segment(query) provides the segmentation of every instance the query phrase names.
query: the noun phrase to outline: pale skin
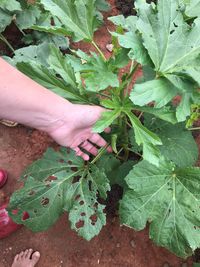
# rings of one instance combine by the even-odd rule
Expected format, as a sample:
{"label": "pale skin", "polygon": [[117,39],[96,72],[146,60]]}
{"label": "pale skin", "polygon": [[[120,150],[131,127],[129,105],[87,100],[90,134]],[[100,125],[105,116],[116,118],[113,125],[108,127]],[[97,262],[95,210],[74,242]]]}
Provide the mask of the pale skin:
{"label": "pale skin", "polygon": [[[5,119],[17,122],[45,132],[47,133],[60,145],[74,149],[77,155],[83,157],[84,160],[89,160],[89,155],[83,152],[82,149],[95,156],[98,154],[98,148],[103,147],[107,145],[106,141],[98,134],[92,132],[92,128],[95,123],[101,116],[104,109],[98,106],[82,105],[73,104],[43,87],[26,76],[0,58],[0,119]],[[33,254],[33,250],[27,250],[17,255],[16,256],[11,267],[33,267],[38,261],[40,256],[38,251]],[[109,128],[104,130],[109,133]],[[111,151],[110,146],[107,151]]]}
{"label": "pale skin", "polygon": [[[46,132],[60,145],[74,149],[77,155],[82,156],[85,160],[89,160],[89,156],[82,152],[81,148],[83,148],[91,154],[96,155],[98,152],[97,147],[101,147],[106,146],[106,141],[99,135],[91,131],[94,124],[101,116],[104,109],[98,106],[82,105],[73,104],[36,83],[0,58],[0,109],[0,118],[11,120]],[[109,129],[104,130],[109,132]],[[109,147],[108,150],[112,151]]]}

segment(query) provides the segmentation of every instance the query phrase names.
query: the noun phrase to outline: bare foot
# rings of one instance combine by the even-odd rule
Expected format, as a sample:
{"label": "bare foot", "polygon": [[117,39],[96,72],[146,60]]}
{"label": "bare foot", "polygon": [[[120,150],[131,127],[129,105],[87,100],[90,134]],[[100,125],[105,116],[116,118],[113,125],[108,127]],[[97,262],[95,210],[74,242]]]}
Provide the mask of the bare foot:
{"label": "bare foot", "polygon": [[38,262],[40,257],[40,253],[37,251],[33,253],[33,251],[32,249],[28,249],[24,251],[23,251],[19,254],[16,255],[13,262],[11,267],[34,267],[37,263]]}

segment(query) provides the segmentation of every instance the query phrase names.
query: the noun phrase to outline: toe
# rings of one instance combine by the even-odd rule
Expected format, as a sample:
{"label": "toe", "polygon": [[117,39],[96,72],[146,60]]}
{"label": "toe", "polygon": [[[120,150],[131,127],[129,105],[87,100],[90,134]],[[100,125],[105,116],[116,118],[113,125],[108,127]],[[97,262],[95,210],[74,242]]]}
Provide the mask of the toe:
{"label": "toe", "polygon": [[28,258],[28,254],[29,250],[27,249],[26,249],[23,256],[24,258]]}
{"label": "toe", "polygon": [[31,267],[34,267],[37,262],[39,261],[40,257],[40,253],[37,251],[32,254],[31,265],[32,263]]}
{"label": "toe", "polygon": [[20,251],[19,258],[20,259],[22,259],[24,254],[24,251],[22,251],[21,253]]}
{"label": "toe", "polygon": [[14,258],[14,262],[17,262],[19,258],[19,257],[18,253]]}
{"label": "toe", "polygon": [[33,249],[29,249],[28,252],[27,257],[30,259],[33,252]]}

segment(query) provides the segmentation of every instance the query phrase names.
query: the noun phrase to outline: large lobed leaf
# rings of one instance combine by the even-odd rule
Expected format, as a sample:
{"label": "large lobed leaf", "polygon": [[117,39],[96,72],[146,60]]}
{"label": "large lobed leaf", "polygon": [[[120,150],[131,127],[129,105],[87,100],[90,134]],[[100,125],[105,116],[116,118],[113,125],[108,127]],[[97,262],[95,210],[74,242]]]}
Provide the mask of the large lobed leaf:
{"label": "large lobed leaf", "polygon": [[[43,231],[47,229],[56,222],[65,209],[69,214],[69,218],[72,228],[76,230],[85,239],[89,240],[99,233],[101,229],[106,222],[105,214],[103,210],[105,206],[99,203],[99,197],[106,199],[107,193],[110,189],[110,185],[103,168],[100,169],[93,165],[86,167],[82,159],[73,152],[64,148],[57,152],[50,149],[46,152],[42,159],[36,161],[28,168],[24,174],[25,183],[23,188],[17,191],[12,195],[8,209],[10,215],[15,222],[25,225],[33,231]],[[28,214],[28,218],[23,220],[25,212]],[[13,210],[18,211],[13,213]]]}
{"label": "large lobed leaf", "polygon": [[61,0],[40,0],[40,1],[44,7],[44,9],[50,12],[52,16],[57,18],[61,22],[61,26],[57,27],[49,26],[38,26],[36,25],[32,28],[41,31],[51,32],[52,34],[52,30],[55,34],[72,35],[74,40],[74,41],[78,41],[82,40],[93,41],[93,35],[95,31],[98,27],[102,21],[102,18],[97,10],[97,6],[100,8],[105,9],[105,3],[99,0],[96,7],[96,0],[71,0],[67,1]]}
{"label": "large lobed leaf", "polygon": [[135,229],[136,230],[140,230],[144,229],[147,223],[150,222],[150,236],[156,244],[166,247],[178,256],[185,258],[191,255],[200,245],[200,234],[199,230],[200,224],[200,196],[199,192],[200,188],[200,168],[189,167],[184,169],[175,168],[175,164],[163,161],[158,168],[145,161],[143,161],[135,165],[126,178],[129,189],[125,193],[120,206],[120,215],[122,224],[126,225]]}
{"label": "large lobed leaf", "polygon": [[149,129],[155,133],[160,137],[162,141],[162,145],[158,147],[160,154],[164,156],[165,158],[174,162],[177,166],[182,167],[186,167],[191,166],[195,164],[198,158],[198,147],[193,137],[191,132],[185,129],[185,124],[183,123],[176,124],[176,126],[174,126],[169,123],[160,120],[154,117],[145,114],[144,118],[144,125]]}
{"label": "large lobed leaf", "polygon": [[[153,101],[157,108],[161,108],[171,101],[175,95],[179,95],[183,96],[180,105],[178,106],[176,116],[178,121],[184,121],[190,114],[190,108],[191,104],[196,103],[196,95],[199,95],[198,88],[199,87],[200,73],[197,69],[198,64],[198,56],[200,52],[200,41],[199,37],[200,29],[200,20],[198,17],[191,26],[184,20],[182,11],[178,0],[158,0],[157,7],[153,4],[148,4],[143,0],[137,0],[135,4],[138,12],[138,18],[132,17],[126,19],[121,16],[110,18],[114,23],[121,26],[125,29],[125,33],[117,34],[120,44],[125,47],[131,49],[130,53],[136,60],[144,65],[152,66],[152,62],[157,76],[152,79],[136,85],[132,91],[130,97],[134,104],[143,106]],[[146,61],[149,55],[150,61]]]}

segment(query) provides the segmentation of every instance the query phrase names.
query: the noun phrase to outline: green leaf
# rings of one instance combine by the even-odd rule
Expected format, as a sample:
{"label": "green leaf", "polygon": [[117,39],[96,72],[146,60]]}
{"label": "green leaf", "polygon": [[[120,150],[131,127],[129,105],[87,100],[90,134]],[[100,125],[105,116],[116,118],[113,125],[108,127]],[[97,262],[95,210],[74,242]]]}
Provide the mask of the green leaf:
{"label": "green leaf", "polygon": [[176,116],[179,123],[180,122],[185,121],[188,116],[190,116],[191,112],[191,106],[194,102],[193,98],[193,94],[189,93],[184,93],[186,94],[183,94],[181,101],[177,108]]}
{"label": "green leaf", "polygon": [[96,6],[98,10],[102,11],[106,12],[104,11],[109,11],[110,9],[110,4],[105,0],[96,0]]}
{"label": "green leaf", "polygon": [[50,51],[49,46],[49,44],[45,43],[38,45],[33,45],[15,50],[15,54],[13,58],[12,57],[12,61],[16,64],[20,62],[24,62],[28,63],[32,62],[41,64],[44,66],[48,66],[47,59],[49,56]]}
{"label": "green leaf", "polygon": [[55,93],[71,101],[72,101],[80,103],[88,103],[88,101],[85,97],[80,95],[79,91],[77,91],[72,88],[68,85],[62,80],[58,78],[57,78],[55,73],[42,66],[38,64],[34,64],[33,62],[30,64],[21,62],[23,63],[17,63],[17,68],[32,79],[34,80],[43,86],[49,89]]}
{"label": "green leaf", "polygon": [[47,10],[51,13],[53,17],[57,17],[59,19],[67,33],[71,32],[73,37],[74,41],[79,41],[83,39],[90,41],[94,40],[93,39],[93,34],[100,22],[97,14],[97,10],[95,4],[95,0],[78,0],[76,1],[72,0],[68,1],[56,0],[41,0],[41,2],[46,10]]}
{"label": "green leaf", "polygon": [[157,147],[154,146],[159,145],[163,144],[162,143],[159,137],[155,134],[142,125],[140,121],[131,111],[127,111],[126,113],[130,120],[133,127],[135,136],[136,142],[138,145],[143,145],[143,158],[153,164],[158,165],[160,156],[159,151]]}
{"label": "green leaf", "polygon": [[183,0],[185,1],[182,1],[186,3],[185,14],[189,17],[198,17],[200,13],[200,1],[198,0]]}
{"label": "green leaf", "polygon": [[112,69],[112,65],[110,65],[110,62],[105,62],[101,56],[94,53],[91,53],[91,57],[82,51],[78,50],[77,54],[82,60],[86,61],[86,63],[81,65],[78,65],[84,70],[83,73],[85,72],[84,76],[86,88],[89,91],[94,92],[98,92],[105,89],[110,86],[113,87],[118,87],[119,85],[118,75],[113,72]]}
{"label": "green leaf", "polygon": [[0,3],[1,8],[5,10],[6,9],[8,11],[18,11],[16,10],[20,11],[22,10],[19,1],[13,0],[1,0]]}
{"label": "green leaf", "polygon": [[161,138],[163,145],[158,147],[161,153],[165,158],[174,162],[177,166],[182,167],[187,167],[193,165],[197,161],[198,157],[198,148],[196,143],[190,131],[185,129],[185,124],[181,123],[174,125],[167,123],[155,118],[151,118],[150,116],[145,115],[145,126],[147,127],[155,133]]}
{"label": "green leaf", "polygon": [[39,18],[41,14],[41,9],[35,5],[34,5],[30,4],[32,5],[27,5],[27,7],[22,10],[24,11],[20,12],[16,12],[16,23],[19,28],[19,29],[23,30],[24,29],[30,28],[32,25],[36,23],[37,19],[39,19]]}
{"label": "green leaf", "polygon": [[[69,219],[71,222],[71,227],[76,230],[78,234],[89,240],[99,233],[102,227],[106,222],[105,215],[103,211],[105,206],[99,203],[99,196],[105,199],[110,188],[109,182],[104,172],[104,170],[92,165],[86,168],[82,159],[73,152],[64,148],[56,152],[51,149],[48,150],[43,157],[35,162],[28,168],[24,174],[25,183],[24,187],[14,193],[11,198],[8,210],[10,215],[14,221],[25,225],[33,231],[43,231],[50,227],[60,216],[65,210],[69,212]],[[23,213],[28,212],[28,218],[23,221]],[[12,210],[18,210],[14,214]]]}
{"label": "green leaf", "polygon": [[191,168],[179,169],[174,167],[173,163],[164,162],[157,167],[145,161],[143,161],[136,165],[135,165],[132,171],[130,171],[126,179],[129,188],[125,193],[120,206],[120,211],[121,223],[137,230],[141,230],[145,228],[146,224],[150,222],[150,237],[157,245],[166,247],[167,248],[178,256],[185,258],[191,255],[200,245],[199,229],[200,225],[200,215],[199,211],[200,201],[199,189],[200,179],[200,168]]}
{"label": "green leaf", "polygon": [[143,106],[144,105],[148,104],[153,101],[155,101],[155,106],[156,108],[160,108],[164,106],[171,101],[173,97],[177,95],[177,88],[165,78],[160,78],[160,79],[144,82],[145,83],[136,84],[131,92],[130,97],[130,98],[135,105]]}
{"label": "green leaf", "polygon": [[12,22],[12,15],[8,12],[7,11],[2,9],[1,7],[0,9],[0,33],[4,31],[7,26]]}
{"label": "green leaf", "polygon": [[[138,10],[139,18],[137,24],[137,29],[141,32],[144,44],[155,66],[156,70],[164,75],[167,73],[175,73],[177,69],[194,66],[194,61],[200,53],[200,40],[195,37],[200,35],[200,20],[197,19],[191,27],[184,21],[182,13],[179,7],[179,1],[175,0],[171,0],[167,1],[163,0],[158,0],[157,11],[154,6],[146,3],[142,0],[136,0],[136,7]],[[165,14],[163,14],[163,10],[165,10]]]}
{"label": "green leaf", "polygon": [[125,178],[128,174],[129,172],[132,168],[135,163],[135,161],[129,160],[127,162],[121,163],[118,159],[117,160],[113,154],[105,154],[98,160],[97,165],[99,169],[104,169],[106,174],[106,175],[110,181],[111,185],[117,184],[124,188],[125,186],[126,188]]}
{"label": "green leaf", "polygon": [[74,70],[71,65],[67,63],[66,57],[62,55],[60,51],[56,47],[52,45],[50,49],[51,50],[50,55],[48,59],[48,63],[49,63],[51,69],[53,69],[56,73],[60,75],[66,83],[71,85],[72,87],[76,89],[77,88],[76,79],[75,75]]}
{"label": "green leaf", "polygon": [[138,34],[136,26],[137,18],[138,17],[132,16],[127,17],[129,18],[124,18],[123,14],[118,16],[108,18],[111,21],[116,25],[118,26],[122,26],[127,31],[123,34],[115,33],[112,33],[112,35],[118,37],[119,44],[123,47],[129,49],[130,49],[129,56],[132,60],[135,60],[143,65],[150,64],[151,64],[151,61],[149,57],[148,53],[143,44],[141,36]]}
{"label": "green leaf", "polygon": [[134,106],[134,109],[146,113],[154,115],[156,117],[171,123],[173,124],[177,123],[176,115],[174,109],[173,111],[170,107],[164,106],[166,107],[160,108],[160,109],[148,106],[142,107],[138,106]]}
{"label": "green leaf", "polygon": [[104,129],[111,125],[114,121],[116,119],[120,116],[121,112],[121,110],[116,110],[118,109],[110,111],[103,112],[101,118],[97,121],[93,127],[93,131],[97,133],[100,133],[104,131]]}

